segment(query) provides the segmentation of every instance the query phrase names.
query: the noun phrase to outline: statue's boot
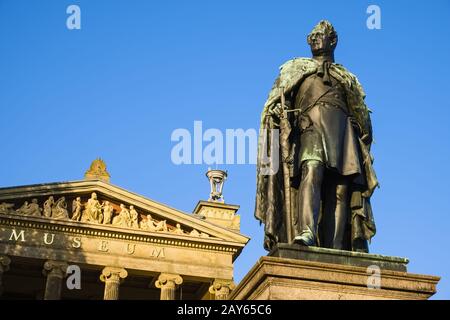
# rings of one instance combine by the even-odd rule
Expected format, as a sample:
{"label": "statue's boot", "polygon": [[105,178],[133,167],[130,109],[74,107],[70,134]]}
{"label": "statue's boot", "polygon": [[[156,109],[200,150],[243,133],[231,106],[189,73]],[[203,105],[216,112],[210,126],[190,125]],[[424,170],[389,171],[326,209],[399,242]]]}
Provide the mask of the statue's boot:
{"label": "statue's boot", "polygon": [[275,243],[273,239],[268,236],[267,237],[267,233],[264,238],[264,249],[268,251],[271,251],[275,245]]}
{"label": "statue's boot", "polygon": [[294,243],[306,246],[314,246],[315,244],[315,239],[314,235],[310,230],[306,230],[301,233],[294,238]]}

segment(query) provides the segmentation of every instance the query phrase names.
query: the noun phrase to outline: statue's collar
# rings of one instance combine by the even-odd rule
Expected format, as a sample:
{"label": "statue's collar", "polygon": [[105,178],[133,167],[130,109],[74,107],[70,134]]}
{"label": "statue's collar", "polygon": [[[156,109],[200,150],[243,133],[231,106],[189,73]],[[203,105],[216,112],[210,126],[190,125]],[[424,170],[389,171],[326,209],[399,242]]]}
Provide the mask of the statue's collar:
{"label": "statue's collar", "polygon": [[332,62],[327,60],[321,61],[317,61],[316,59],[317,67],[317,75],[322,78],[323,83],[327,85],[331,85],[332,84],[329,72],[329,69],[332,64]]}

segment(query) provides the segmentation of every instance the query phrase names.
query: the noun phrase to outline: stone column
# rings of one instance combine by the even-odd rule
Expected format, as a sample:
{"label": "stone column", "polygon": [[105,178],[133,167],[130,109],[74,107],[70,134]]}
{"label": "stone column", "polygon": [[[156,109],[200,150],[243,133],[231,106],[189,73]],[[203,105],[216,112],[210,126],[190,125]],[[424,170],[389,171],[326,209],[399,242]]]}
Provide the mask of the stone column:
{"label": "stone column", "polygon": [[59,261],[49,260],[45,262],[44,267],[43,273],[47,278],[45,292],[44,296],[44,300],[59,300],[61,297],[62,282],[64,278],[67,274],[66,273],[68,265],[65,261]]}
{"label": "stone column", "polygon": [[127,277],[129,273],[125,269],[121,268],[113,267],[105,267],[102,271],[100,278],[101,281],[105,283],[104,300],[119,300],[119,290],[121,281]]}
{"label": "stone column", "polygon": [[181,276],[179,275],[174,274],[162,273],[159,277],[155,284],[157,288],[161,289],[160,301],[161,300],[175,300],[175,291],[177,287],[178,286],[182,284],[183,280]]}
{"label": "stone column", "polygon": [[2,277],[4,272],[6,272],[9,270],[9,266],[11,261],[9,257],[5,255],[0,255],[0,298],[3,292]]}
{"label": "stone column", "polygon": [[215,296],[215,300],[227,300],[230,293],[235,287],[235,283],[231,280],[219,279],[215,279],[213,285],[209,288],[209,292]]}

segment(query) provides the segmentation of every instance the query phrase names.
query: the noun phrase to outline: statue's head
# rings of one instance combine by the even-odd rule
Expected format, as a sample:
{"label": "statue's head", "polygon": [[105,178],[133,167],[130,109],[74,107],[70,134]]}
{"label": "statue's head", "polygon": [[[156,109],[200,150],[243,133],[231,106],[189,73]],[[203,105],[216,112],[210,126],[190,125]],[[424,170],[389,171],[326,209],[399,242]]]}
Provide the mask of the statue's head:
{"label": "statue's head", "polygon": [[323,20],[318,23],[307,37],[307,41],[311,48],[312,53],[316,56],[333,54],[338,42],[338,36],[334,28],[330,22],[326,20]]}

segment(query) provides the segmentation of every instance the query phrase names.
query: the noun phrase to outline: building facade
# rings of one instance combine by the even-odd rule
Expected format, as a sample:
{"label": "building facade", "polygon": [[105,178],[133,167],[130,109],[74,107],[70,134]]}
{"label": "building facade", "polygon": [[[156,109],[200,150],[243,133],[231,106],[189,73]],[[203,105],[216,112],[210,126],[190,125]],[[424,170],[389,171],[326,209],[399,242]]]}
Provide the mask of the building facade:
{"label": "building facade", "polygon": [[144,299],[226,299],[234,287],[233,276],[233,263],[249,239],[240,233],[240,221],[237,212],[238,206],[226,204],[222,201],[221,192],[223,181],[220,176],[209,176],[211,183],[211,198],[207,201],[200,201],[192,213],[186,213],[115,186],[109,182],[109,175],[103,161],[95,160],[86,174],[85,180],[4,188],[0,188],[0,281],[1,299]]}

